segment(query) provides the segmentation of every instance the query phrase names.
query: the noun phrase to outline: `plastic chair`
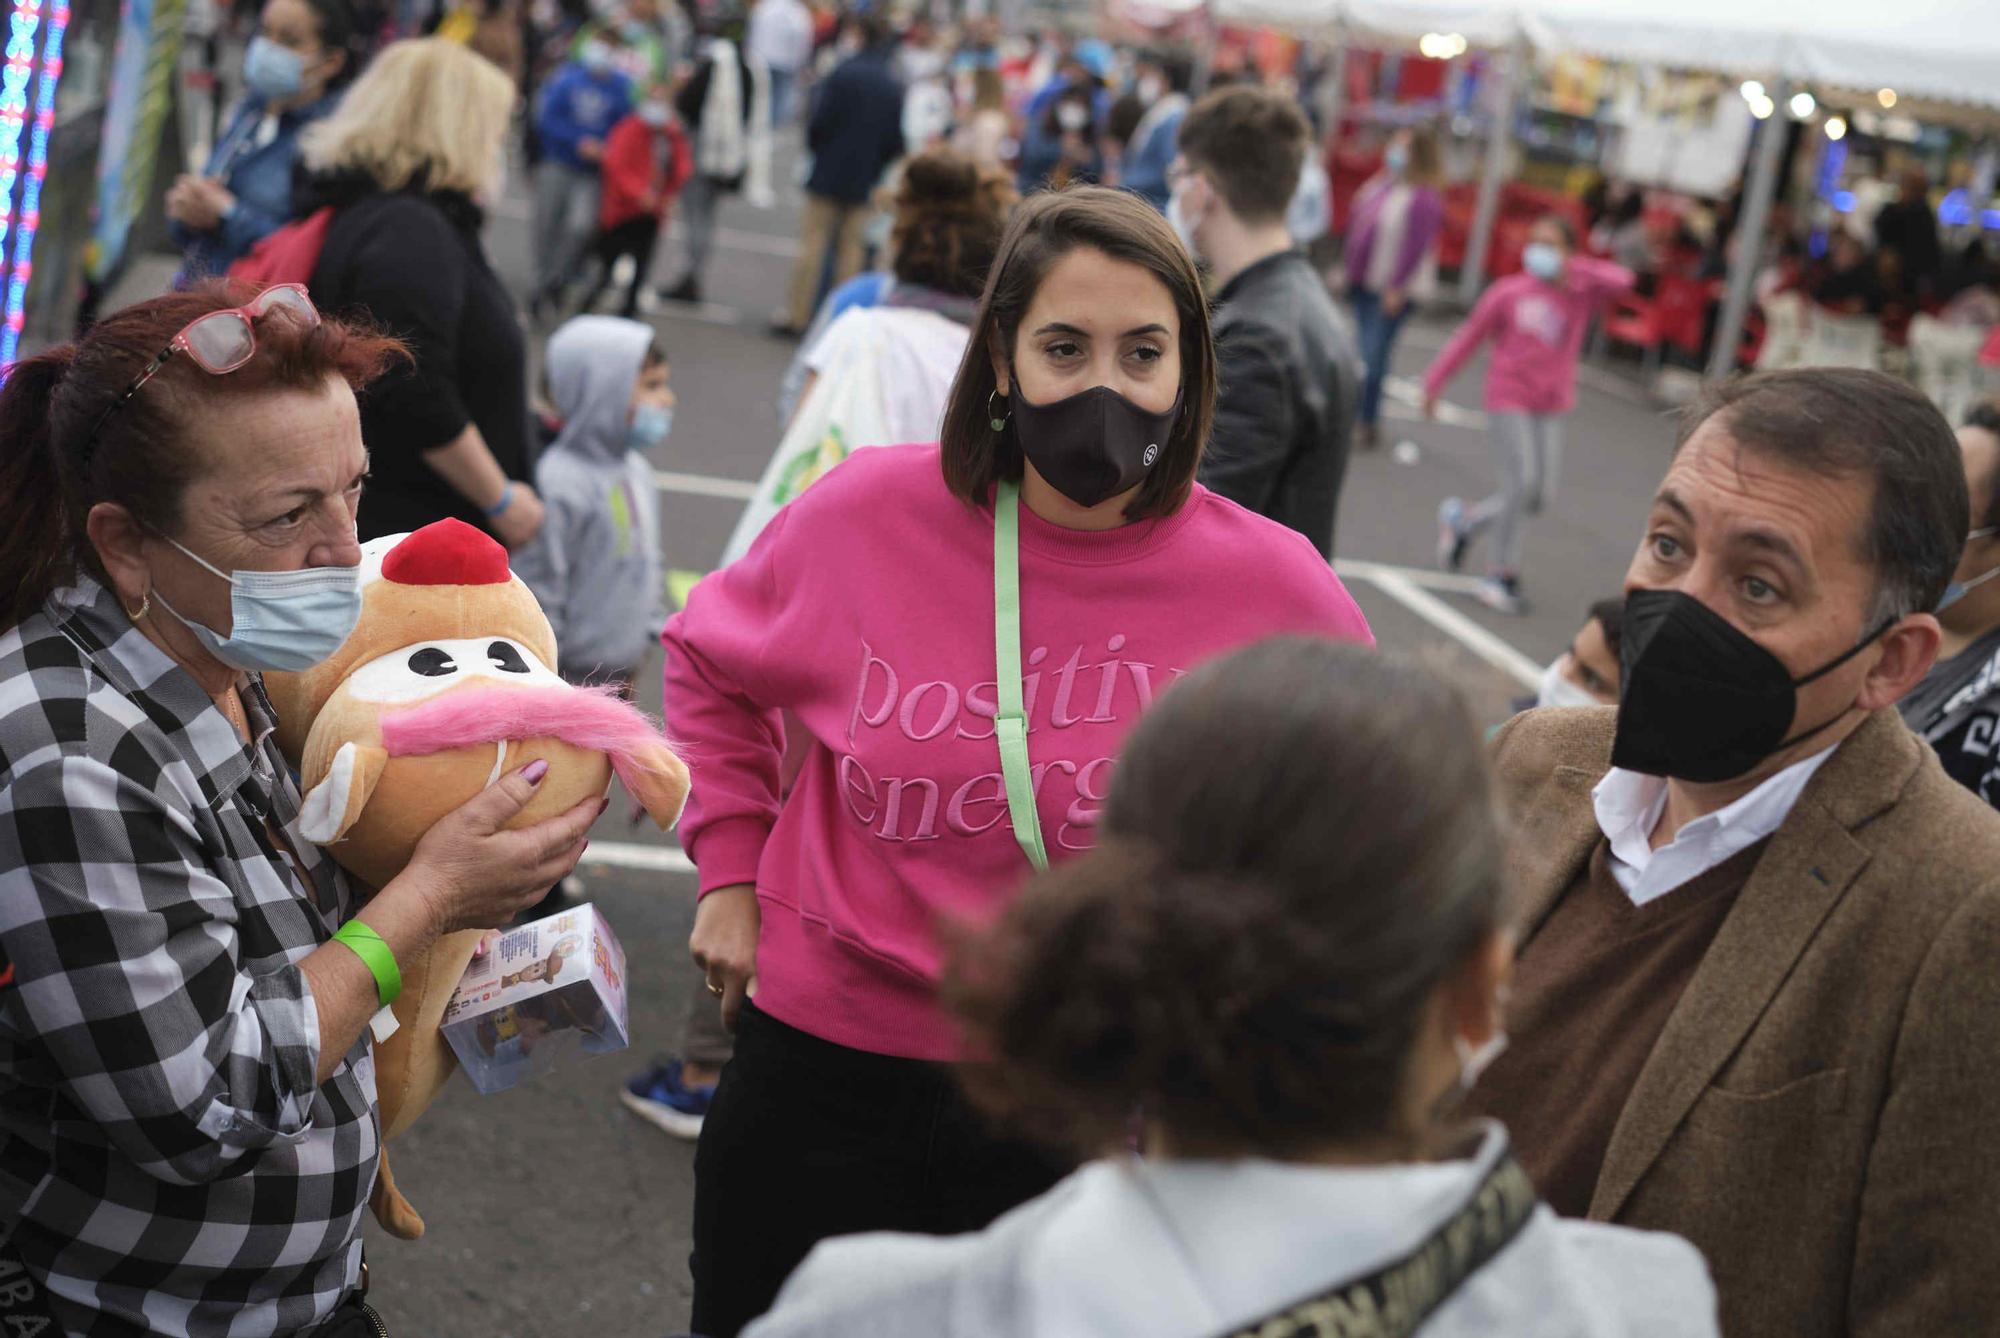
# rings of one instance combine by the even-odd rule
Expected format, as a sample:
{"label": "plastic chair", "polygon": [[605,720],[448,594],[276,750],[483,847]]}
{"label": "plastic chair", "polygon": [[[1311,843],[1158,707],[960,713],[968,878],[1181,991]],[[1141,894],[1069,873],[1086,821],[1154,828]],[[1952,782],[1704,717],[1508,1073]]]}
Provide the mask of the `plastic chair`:
{"label": "plastic chair", "polygon": [[1823,309],[1815,310],[1807,335],[1803,365],[1818,367],[1844,367],[1880,369],[1883,345],[1882,327],[1878,319],[1872,316],[1846,316]]}
{"label": "plastic chair", "polygon": [[1782,292],[1773,295],[1762,304],[1764,331],[1753,365],[1759,370],[1780,370],[1804,365],[1806,334],[1809,327],[1809,315],[1806,302],[1798,292]]}
{"label": "plastic chair", "polygon": [[1911,320],[1908,343],[1918,388],[1928,396],[1950,422],[1957,423],[1972,403],[1982,396],[1977,359],[1988,334],[1984,328],[1951,326],[1926,315],[1918,315]]}
{"label": "plastic chair", "polygon": [[1666,340],[1662,311],[1658,300],[1628,293],[1620,296],[1603,318],[1601,333],[1604,338],[1641,349],[1643,367],[1649,377],[1657,371],[1661,361]]}

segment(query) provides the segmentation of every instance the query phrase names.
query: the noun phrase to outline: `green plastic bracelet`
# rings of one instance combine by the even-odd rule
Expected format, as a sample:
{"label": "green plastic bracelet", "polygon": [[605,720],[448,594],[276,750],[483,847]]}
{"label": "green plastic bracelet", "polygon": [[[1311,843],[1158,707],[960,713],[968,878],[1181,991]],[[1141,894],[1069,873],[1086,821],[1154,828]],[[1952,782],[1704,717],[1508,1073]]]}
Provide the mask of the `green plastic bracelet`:
{"label": "green plastic bracelet", "polygon": [[334,941],[342,943],[357,955],[376,980],[379,1005],[386,1008],[399,997],[402,986],[402,977],[393,952],[377,932],[360,920],[349,920],[333,936]]}

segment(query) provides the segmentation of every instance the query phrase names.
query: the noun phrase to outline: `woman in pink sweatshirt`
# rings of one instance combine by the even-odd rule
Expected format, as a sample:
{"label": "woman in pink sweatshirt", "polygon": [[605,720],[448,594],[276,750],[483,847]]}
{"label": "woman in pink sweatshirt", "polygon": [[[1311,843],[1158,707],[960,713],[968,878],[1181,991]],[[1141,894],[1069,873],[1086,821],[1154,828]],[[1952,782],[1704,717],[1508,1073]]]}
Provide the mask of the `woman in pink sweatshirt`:
{"label": "woman in pink sweatshirt", "polygon": [[1546,215],[1532,226],[1523,256],[1524,271],[1493,283],[1435,360],[1424,378],[1425,415],[1432,418],[1443,390],[1483,343],[1493,341],[1484,397],[1498,487],[1492,495],[1468,507],[1459,497],[1447,498],[1439,507],[1439,561],[1457,571],[1471,542],[1490,532],[1489,572],[1477,594],[1482,603],[1504,613],[1521,613],[1520,574],[1524,516],[1537,514],[1554,491],[1559,469],[1563,417],[1574,407],[1576,375],[1583,340],[1592,317],[1635,284],[1632,272],[1611,262],[1573,254],[1575,239],[1570,224],[1558,215]]}
{"label": "woman in pink sweatshirt", "polygon": [[[767,1307],[785,1277],[819,1238],[870,1229],[946,1232],[972,1229],[1051,1185],[1065,1169],[1046,1153],[988,1134],[960,1098],[944,1066],[961,1057],[958,1035],[937,1003],[942,926],[992,917],[1030,872],[1036,836],[1050,861],[1089,848],[1121,741],[1144,709],[1187,670],[1229,649],[1281,632],[1371,641],[1366,621],[1323,559],[1300,537],[1208,492],[1193,481],[1212,416],[1216,375],[1205,303],[1192,262],[1159,214],[1134,195],[1085,187],[1044,194],[1021,205],[1003,239],[945,415],[941,444],[860,450],[778,515],[741,561],[701,583],[666,631],[665,710],[695,784],[681,828],[702,887],[691,947],[738,1038],[705,1123],[696,1162],[692,1329],[727,1338]],[[786,719],[811,735],[801,773],[781,800]],[[1001,739],[1025,737],[1010,766]]]}

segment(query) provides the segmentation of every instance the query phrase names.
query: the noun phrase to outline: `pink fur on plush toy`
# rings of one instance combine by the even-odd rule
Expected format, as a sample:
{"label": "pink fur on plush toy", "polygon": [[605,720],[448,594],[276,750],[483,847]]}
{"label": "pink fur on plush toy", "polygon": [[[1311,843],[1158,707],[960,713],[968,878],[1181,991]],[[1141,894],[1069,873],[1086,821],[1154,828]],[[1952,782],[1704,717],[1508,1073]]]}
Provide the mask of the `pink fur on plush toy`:
{"label": "pink fur on plush toy", "polygon": [[607,753],[620,780],[637,793],[643,774],[661,772],[673,764],[666,739],[649,717],[621,697],[616,687],[491,687],[476,685],[455,689],[412,707],[385,712],[380,720],[384,748],[390,757],[423,755],[462,747],[547,736],[579,748]]}

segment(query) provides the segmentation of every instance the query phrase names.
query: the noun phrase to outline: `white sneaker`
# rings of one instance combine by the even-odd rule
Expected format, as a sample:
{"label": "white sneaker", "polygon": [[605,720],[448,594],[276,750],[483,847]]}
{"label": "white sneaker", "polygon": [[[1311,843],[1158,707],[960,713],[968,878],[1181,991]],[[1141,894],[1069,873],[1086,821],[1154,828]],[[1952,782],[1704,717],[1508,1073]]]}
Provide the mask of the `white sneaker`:
{"label": "white sneaker", "polygon": [[1525,602],[1519,592],[1517,578],[1502,576],[1489,576],[1480,581],[1475,596],[1481,604],[1497,612],[1510,615],[1519,615],[1525,611]]}

